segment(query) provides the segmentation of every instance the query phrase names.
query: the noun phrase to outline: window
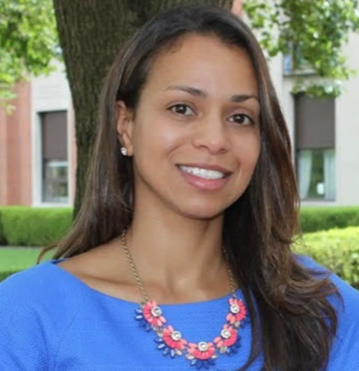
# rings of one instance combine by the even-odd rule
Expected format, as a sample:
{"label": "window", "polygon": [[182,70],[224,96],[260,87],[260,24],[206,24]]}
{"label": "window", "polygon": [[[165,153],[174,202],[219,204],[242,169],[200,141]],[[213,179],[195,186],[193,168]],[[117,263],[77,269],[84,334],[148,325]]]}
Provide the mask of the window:
{"label": "window", "polygon": [[298,45],[296,46],[292,46],[290,53],[284,56],[283,62],[284,74],[287,75],[299,75],[314,74],[314,70],[308,63],[305,59],[303,55],[302,46]]}
{"label": "window", "polygon": [[69,198],[68,189],[68,175],[67,136],[67,111],[60,111],[58,112],[49,112],[41,114],[42,144],[42,201],[49,203],[68,203]]}
{"label": "window", "polygon": [[44,163],[43,174],[44,172],[43,183],[43,202],[55,202],[68,203],[68,161],[59,161],[45,160]]}
{"label": "window", "polygon": [[298,151],[298,175],[300,196],[302,200],[319,199],[330,200],[334,200],[336,195],[335,162],[335,149],[306,149]]}
{"label": "window", "polygon": [[301,200],[335,200],[336,196],[336,178],[335,155],[335,99],[328,99],[310,98],[303,94],[295,95],[295,143],[297,158],[297,176]]}

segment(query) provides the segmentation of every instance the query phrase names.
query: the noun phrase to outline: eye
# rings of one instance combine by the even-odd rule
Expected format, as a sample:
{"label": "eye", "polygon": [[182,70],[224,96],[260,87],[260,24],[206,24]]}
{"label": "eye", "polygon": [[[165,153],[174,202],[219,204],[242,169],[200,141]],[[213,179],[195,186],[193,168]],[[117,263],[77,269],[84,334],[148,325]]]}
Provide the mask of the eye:
{"label": "eye", "polygon": [[194,112],[192,109],[192,108],[185,104],[176,104],[170,107],[169,106],[169,110],[177,114],[185,116],[189,116],[194,114]]}
{"label": "eye", "polygon": [[249,125],[254,124],[254,122],[253,118],[245,114],[235,114],[228,119],[232,122],[234,122],[243,125]]}

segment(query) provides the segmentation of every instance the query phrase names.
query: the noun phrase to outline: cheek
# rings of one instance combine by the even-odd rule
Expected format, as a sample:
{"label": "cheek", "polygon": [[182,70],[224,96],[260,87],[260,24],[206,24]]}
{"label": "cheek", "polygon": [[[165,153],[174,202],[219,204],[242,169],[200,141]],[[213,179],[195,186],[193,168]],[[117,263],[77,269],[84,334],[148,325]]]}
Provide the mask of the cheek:
{"label": "cheek", "polygon": [[135,156],[144,156],[148,159],[152,159],[167,155],[177,148],[185,143],[186,139],[185,134],[181,128],[171,124],[165,118],[156,116],[146,120],[136,122],[132,140],[134,147]]}
{"label": "cheek", "polygon": [[236,155],[238,163],[241,169],[247,173],[252,173],[254,170],[260,155],[261,147],[260,139],[260,135],[254,135],[246,138],[239,143],[236,144],[237,152],[236,150]]}

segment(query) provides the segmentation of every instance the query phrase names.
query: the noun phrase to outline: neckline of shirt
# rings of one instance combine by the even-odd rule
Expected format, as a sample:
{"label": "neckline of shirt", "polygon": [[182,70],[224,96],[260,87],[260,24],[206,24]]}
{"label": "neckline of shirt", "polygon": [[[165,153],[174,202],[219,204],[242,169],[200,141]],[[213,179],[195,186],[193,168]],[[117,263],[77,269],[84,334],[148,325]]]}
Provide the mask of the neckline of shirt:
{"label": "neckline of shirt", "polygon": [[[126,300],[118,297],[116,297],[93,288],[74,275],[64,269],[57,264],[65,259],[57,259],[48,261],[41,264],[46,266],[54,271],[83,289],[96,296],[104,300],[110,301],[116,304],[122,304],[127,306],[138,307],[141,303]],[[201,307],[205,308],[209,305],[222,305],[229,302],[228,301],[233,295],[229,293],[227,295],[216,298],[203,301],[190,302],[186,303],[164,304],[158,303],[163,308],[171,309],[180,308],[192,308],[201,309]],[[243,300],[243,296],[242,292],[239,288],[236,292],[237,297]]]}

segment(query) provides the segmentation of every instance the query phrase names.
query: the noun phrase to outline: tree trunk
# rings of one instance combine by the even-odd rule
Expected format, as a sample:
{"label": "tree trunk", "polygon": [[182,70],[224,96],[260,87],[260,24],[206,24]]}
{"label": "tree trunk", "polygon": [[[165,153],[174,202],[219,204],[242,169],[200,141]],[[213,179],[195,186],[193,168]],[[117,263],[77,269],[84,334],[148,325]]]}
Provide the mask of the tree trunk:
{"label": "tree trunk", "polygon": [[87,182],[87,171],[96,135],[99,95],[107,72],[120,48],[129,37],[141,26],[156,13],[174,6],[182,4],[211,4],[231,9],[232,0],[115,0],[54,0],[54,4],[60,41],[64,58],[74,106],[77,151],[76,192],[75,201],[74,216],[76,216],[81,204]]}

